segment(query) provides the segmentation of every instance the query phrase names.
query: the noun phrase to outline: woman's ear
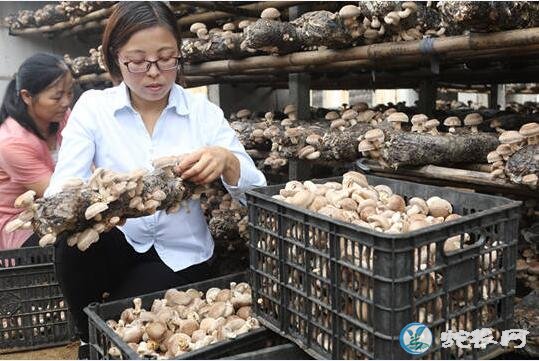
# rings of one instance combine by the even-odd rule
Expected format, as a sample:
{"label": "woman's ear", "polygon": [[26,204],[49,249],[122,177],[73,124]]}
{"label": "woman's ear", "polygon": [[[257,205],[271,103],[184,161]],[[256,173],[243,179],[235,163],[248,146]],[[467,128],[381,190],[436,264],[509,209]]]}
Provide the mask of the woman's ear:
{"label": "woman's ear", "polygon": [[22,89],[20,92],[20,96],[23,102],[28,106],[30,106],[32,102],[32,96],[26,89]]}

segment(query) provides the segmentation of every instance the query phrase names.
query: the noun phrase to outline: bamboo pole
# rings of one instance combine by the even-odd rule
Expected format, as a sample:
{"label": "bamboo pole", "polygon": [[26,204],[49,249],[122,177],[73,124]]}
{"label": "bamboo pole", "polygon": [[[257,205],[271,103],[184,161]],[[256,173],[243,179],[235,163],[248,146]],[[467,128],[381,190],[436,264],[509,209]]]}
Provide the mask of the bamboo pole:
{"label": "bamboo pole", "polygon": [[[189,76],[185,77],[187,88],[219,83],[266,83],[270,84],[281,79],[282,83],[286,82],[286,77],[277,78],[276,76],[250,75],[235,75],[233,76],[220,76],[216,77],[212,76]],[[111,82],[112,80],[109,73],[91,74],[85,74],[75,79],[81,84],[85,84],[101,82]]]}
{"label": "bamboo pole", "polygon": [[73,27],[73,28],[65,30],[57,34],[61,38],[70,36],[83,31],[86,31],[94,29],[101,29],[105,27],[108,21],[108,18],[107,18],[100,20],[92,21],[82,24]]}
{"label": "bamboo pole", "polygon": [[71,28],[78,25],[86,23],[91,21],[98,20],[108,17],[112,11],[112,7],[109,7],[92,12],[84,16],[76,18],[72,21],[61,22],[51,25],[47,25],[39,27],[13,30],[9,30],[11,35],[27,35],[43,33],[47,33],[59,31]]}
{"label": "bamboo pole", "polygon": [[[208,12],[197,14],[189,15],[182,17],[178,20],[178,26],[187,26],[197,22],[209,23],[218,20],[233,15],[227,12],[217,11]],[[254,11],[261,13],[265,9],[271,7],[279,9],[286,8],[303,3],[302,1],[266,1],[264,2],[257,2],[252,4],[239,6],[239,8]]]}
{"label": "bamboo pole", "polygon": [[182,1],[182,4],[198,7],[209,10],[213,12],[219,11],[222,12],[237,16],[254,18],[258,18],[260,14],[258,11],[239,6],[228,5],[222,2],[196,1]]}
{"label": "bamboo pole", "polygon": [[[369,59],[373,60],[390,58],[394,61],[398,61],[401,56],[414,56],[442,54],[461,51],[524,47],[530,45],[539,45],[539,28],[533,28],[486,34],[474,34],[442,38],[428,39],[398,43],[382,43],[356,47],[340,50],[321,50],[293,53],[281,56],[265,55],[252,57],[240,60],[223,60],[207,62],[202,64],[186,66],[186,72],[192,75],[213,73],[221,71],[231,73],[245,70],[272,67],[278,68],[292,66],[320,65],[337,62]],[[427,45],[431,50],[426,52]]]}
{"label": "bamboo pole", "polygon": [[107,71],[106,73],[94,74],[86,74],[79,77],[74,80],[78,81],[81,84],[93,83],[98,82],[112,81],[112,80],[109,73]]}

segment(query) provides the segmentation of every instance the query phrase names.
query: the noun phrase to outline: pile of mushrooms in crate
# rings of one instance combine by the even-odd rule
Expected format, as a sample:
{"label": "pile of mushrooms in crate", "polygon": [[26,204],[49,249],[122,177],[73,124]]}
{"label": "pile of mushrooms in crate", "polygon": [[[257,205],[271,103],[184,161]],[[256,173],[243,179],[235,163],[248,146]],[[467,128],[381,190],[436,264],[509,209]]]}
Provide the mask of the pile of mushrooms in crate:
{"label": "pile of mushrooms in crate", "polygon": [[[161,359],[166,358],[173,358],[223,340],[235,338],[252,330],[260,327],[257,319],[252,316],[251,311],[252,299],[250,286],[244,282],[239,283],[231,282],[229,288],[210,288],[204,293],[195,289],[189,289],[185,291],[170,289],[165,292],[163,299],[154,299],[149,311],[142,308],[142,300],[138,298],[133,299],[133,308],[125,309],[121,314],[119,320],[111,320],[105,321],[124,342],[141,356]],[[111,357],[121,357],[120,350],[113,346],[107,351]]]}
{"label": "pile of mushrooms in crate", "polygon": [[[274,198],[321,214],[340,221],[347,222],[381,232],[395,234],[409,232],[440,223],[459,219],[460,215],[454,214],[452,206],[448,201],[436,196],[425,200],[418,197],[411,198],[407,204],[402,196],[393,193],[390,187],[384,185],[370,186],[364,174],[353,172],[344,173],[342,183],[334,182],[327,182],[323,184],[317,184],[310,181],[301,182],[297,181],[290,181]],[[460,237],[446,241],[444,251],[449,252],[460,248]]]}

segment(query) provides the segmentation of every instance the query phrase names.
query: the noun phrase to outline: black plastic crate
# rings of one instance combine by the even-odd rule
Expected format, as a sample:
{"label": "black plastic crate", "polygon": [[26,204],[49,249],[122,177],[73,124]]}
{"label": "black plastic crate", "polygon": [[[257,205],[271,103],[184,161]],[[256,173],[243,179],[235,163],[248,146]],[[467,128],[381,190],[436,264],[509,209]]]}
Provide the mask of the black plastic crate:
{"label": "black plastic crate", "polygon": [[54,261],[54,247],[29,247],[0,251],[0,353],[14,352],[56,346],[68,343],[74,335],[72,319],[55,276]]}
{"label": "black plastic crate", "polygon": [[[90,359],[114,359],[107,352],[113,345],[121,352],[121,359],[141,359],[141,356],[131,349],[105,322],[110,319],[118,320],[122,311],[133,306],[132,297],[120,300],[104,303],[93,303],[83,310],[89,317],[90,347]],[[243,334],[232,340],[221,341],[200,349],[183,354],[176,359],[216,359],[266,347],[268,342],[280,337],[264,327],[260,327],[247,333]],[[247,271],[209,280],[178,287],[178,291],[193,288],[203,292],[213,287],[225,288],[230,286],[230,282],[238,282],[248,281]],[[149,309],[155,298],[163,298],[166,290],[140,296],[143,308]]]}
{"label": "black plastic crate", "polygon": [[[484,357],[500,348],[492,344],[486,350],[476,349],[462,351],[455,348],[441,348],[440,334],[448,329],[472,331],[486,326],[498,331],[494,338],[499,341],[499,332],[511,328],[515,287],[519,210],[521,203],[504,198],[372,176],[367,176],[370,185],[384,184],[405,198],[438,196],[448,200],[463,218],[403,234],[387,234],[335,220],[272,198],[284,185],[257,188],[246,193],[249,210],[251,279],[253,298],[262,300],[254,305],[254,310],[262,324],[293,341],[314,357],[322,359],[395,359],[418,358],[407,353],[400,347],[399,336],[402,328],[412,322],[421,322],[429,326],[433,336],[433,344],[420,358],[435,359]],[[467,233],[469,237],[469,246],[446,254],[442,246],[447,238],[460,235],[462,241]],[[342,181],[340,177],[313,181],[317,182]]]}

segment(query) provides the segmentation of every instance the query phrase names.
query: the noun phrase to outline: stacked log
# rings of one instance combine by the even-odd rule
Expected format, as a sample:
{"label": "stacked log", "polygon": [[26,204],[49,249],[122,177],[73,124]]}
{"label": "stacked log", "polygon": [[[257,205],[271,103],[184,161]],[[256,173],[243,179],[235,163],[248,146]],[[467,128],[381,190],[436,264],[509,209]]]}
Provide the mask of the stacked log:
{"label": "stacked log", "polygon": [[46,25],[53,25],[59,23],[68,21],[72,22],[76,19],[95,11],[113,6],[116,2],[114,1],[80,1],[76,2],[70,1],[63,1],[58,4],[49,4],[45,5],[41,8],[34,11],[30,10],[22,10],[15,14],[7,16],[4,20],[11,30],[16,30],[28,28],[38,27]]}
{"label": "stacked log", "polygon": [[[298,120],[294,114],[283,119],[276,119],[273,113],[269,112],[262,118],[254,117],[249,110],[243,110],[232,116],[231,126],[236,130],[241,141],[249,153],[256,158],[264,158],[262,165],[274,169],[279,169],[286,165],[288,159],[354,161],[361,155],[375,159],[385,167],[414,166],[430,164],[443,165],[461,163],[496,163],[495,167],[504,168],[509,155],[501,163],[489,153],[506,147],[504,137],[499,141],[497,135],[479,113],[469,113],[461,119],[455,116],[447,117],[441,121],[422,114],[413,114],[413,110],[401,108],[407,114],[392,107],[380,106],[370,109],[363,102],[340,110],[326,112],[324,118],[311,121]],[[535,152],[531,148],[523,159],[512,163],[519,164],[522,169],[512,165],[511,172],[523,176],[535,171],[529,159],[533,159]],[[512,181],[519,182],[516,175]],[[491,132],[482,132],[483,128]]]}
{"label": "stacked log", "polygon": [[74,77],[77,78],[83,75],[90,74],[97,74],[106,72],[106,68],[102,57],[101,46],[96,49],[92,48],[89,51],[90,56],[82,56],[74,58],[73,59],[67,54],[64,55],[64,60],[69,67]]}
{"label": "stacked log", "polygon": [[536,26],[538,18],[537,15],[538,5],[534,2],[520,1],[478,2],[474,1],[440,1],[437,5],[441,15],[442,21],[446,27],[448,35],[456,35],[461,34],[465,31],[478,32],[492,32],[515,29],[519,29]]}
{"label": "stacked log", "polygon": [[243,21],[237,25],[233,23],[225,23],[222,28],[213,28],[208,31],[207,27],[202,23],[195,23],[191,25],[190,31],[198,36],[195,38],[186,38],[182,40],[181,50],[186,62],[191,63],[196,63],[213,60],[226,59],[232,59],[250,56],[249,52],[241,48],[241,44],[243,40],[243,35],[242,31],[249,22]]}
{"label": "stacked log", "polygon": [[539,123],[534,122],[523,125],[518,132],[513,130],[507,131],[502,130],[499,137],[500,145],[494,150],[488,154],[487,159],[492,166],[491,174],[493,178],[508,179],[513,182],[524,184],[534,189],[537,187],[539,172]]}
{"label": "stacked log", "polygon": [[168,213],[179,211],[180,207],[187,205],[186,201],[193,197],[199,196],[205,189],[199,189],[192,183],[183,181],[175,171],[175,167],[180,162],[181,157],[169,156],[154,160],[154,171],[150,172],[145,169],[138,169],[126,174],[115,172],[97,167],[87,183],[80,179],[70,179],[65,182],[62,191],[52,196],[34,200],[35,192],[29,191],[19,196],[15,202],[15,207],[24,209],[17,217],[6,225],[6,231],[10,232],[19,229],[33,229],[36,234],[41,237],[39,243],[42,247],[54,243],[59,239],[67,240],[70,246],[76,245],[82,252],[99,240],[99,234],[108,231],[128,218],[133,218],[150,215],[159,210],[164,210]]}

